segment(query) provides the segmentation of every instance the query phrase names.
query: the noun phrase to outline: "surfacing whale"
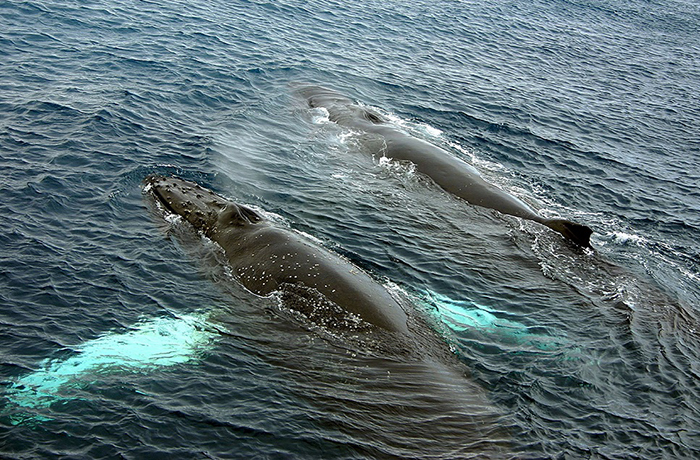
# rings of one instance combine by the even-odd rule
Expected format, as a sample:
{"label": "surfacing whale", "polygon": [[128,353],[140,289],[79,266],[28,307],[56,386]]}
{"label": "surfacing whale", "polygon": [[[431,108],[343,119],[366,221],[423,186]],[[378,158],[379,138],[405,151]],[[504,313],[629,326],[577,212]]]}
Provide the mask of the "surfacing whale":
{"label": "surfacing whale", "polygon": [[[146,187],[166,210],[180,216],[222,247],[236,279],[246,288],[257,295],[267,295],[273,292],[281,292],[283,298],[293,299],[296,305],[302,307],[328,300],[328,316],[338,315],[338,311],[332,311],[334,306],[360,317],[362,321],[391,332],[408,333],[407,316],[403,309],[385,288],[357,266],[297,233],[275,226],[253,209],[233,202],[195,183],[174,177],[151,175],[145,179]],[[335,318],[325,318],[331,322]]]}
{"label": "surfacing whale", "polygon": [[549,219],[541,216],[524,202],[493,184],[486,182],[475,168],[441,148],[420,139],[408,135],[391,126],[380,114],[359,105],[350,99],[330,89],[314,85],[294,85],[294,91],[307,101],[310,108],[321,107],[327,109],[330,120],[340,125],[380,136],[382,140],[381,154],[391,159],[407,161],[415,164],[417,171],[429,177],[444,190],[474,205],[494,209],[502,213],[533,221],[544,225],[561,234],[569,240],[582,247],[590,247],[590,237],[592,230],[586,226],[562,219]]}
{"label": "surfacing whale", "polygon": [[[299,358],[284,364],[296,380],[295,387],[304,388],[315,403],[309,408],[320,423],[327,420],[337,421],[337,410],[343,411],[341,429],[348,429],[349,440],[355,439],[352,432],[378,431],[367,435],[369,450],[364,452],[367,457],[385,456],[384,444],[404,453],[416,448],[422,457],[449,458],[508,458],[509,437],[499,424],[501,412],[490,401],[484,389],[467,377],[467,370],[419,311],[396,301],[384,287],[355,265],[296,232],[277,227],[260,213],[222,197],[192,182],[172,177],[153,175],[145,179],[145,195],[165,211],[179,216],[220,246],[225,254],[225,263],[238,282],[254,294],[265,295],[276,292],[286,310],[299,311],[324,332],[331,332],[334,347],[319,349],[319,355],[299,356],[295,350],[286,351],[282,356]],[[316,317],[309,316],[305,305],[321,310]],[[323,316],[329,316],[332,324],[322,323]],[[278,345],[287,346],[284,335]],[[309,353],[310,346],[298,352]],[[354,323],[354,316],[362,320]]]}

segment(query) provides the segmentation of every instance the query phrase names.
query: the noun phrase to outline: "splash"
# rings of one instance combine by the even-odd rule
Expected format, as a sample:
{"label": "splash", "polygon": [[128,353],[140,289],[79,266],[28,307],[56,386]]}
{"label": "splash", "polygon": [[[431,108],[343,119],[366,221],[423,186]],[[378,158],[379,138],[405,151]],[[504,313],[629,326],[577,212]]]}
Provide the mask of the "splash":
{"label": "splash", "polygon": [[445,295],[430,291],[425,291],[422,296],[422,304],[427,307],[428,312],[454,332],[461,333],[477,332],[493,336],[496,341],[508,343],[526,347],[533,347],[538,350],[545,351],[552,351],[567,345],[568,341],[564,338],[531,332],[533,328],[505,318],[509,313],[499,311],[490,307],[478,304],[469,300],[454,300]]}
{"label": "splash", "polygon": [[111,333],[77,346],[73,355],[64,359],[47,359],[40,364],[39,369],[19,378],[10,384],[5,396],[8,402],[3,412],[8,413],[13,424],[29,421],[44,421],[49,419],[40,415],[27,413],[47,408],[54,403],[71,399],[75,389],[99,380],[100,376],[121,372],[148,372],[157,368],[168,367],[194,360],[217,334],[205,325],[208,314],[193,314],[175,318],[159,318],[143,321],[125,333]]}
{"label": "splash", "polygon": [[640,236],[632,234],[619,231],[615,231],[617,232],[612,232],[612,240],[616,243],[623,245],[635,245],[640,246],[648,242],[646,239]]}
{"label": "splash", "polygon": [[322,124],[330,122],[330,115],[327,109],[323,107],[319,107],[311,109],[312,119],[312,123],[317,124]]}

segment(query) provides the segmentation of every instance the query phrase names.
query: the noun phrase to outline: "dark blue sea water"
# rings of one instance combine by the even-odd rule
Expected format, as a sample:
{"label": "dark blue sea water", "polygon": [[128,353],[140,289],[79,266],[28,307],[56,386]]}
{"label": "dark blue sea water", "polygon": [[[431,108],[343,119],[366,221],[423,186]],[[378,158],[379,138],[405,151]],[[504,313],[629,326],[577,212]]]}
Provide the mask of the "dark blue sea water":
{"label": "dark blue sea water", "polygon": [[[588,458],[697,458],[700,454],[700,43],[700,6],[687,0],[364,2],[309,1],[8,1],[0,3],[0,456],[4,458]],[[218,260],[218,248],[183,225],[154,213],[142,191],[142,179],[150,173],[173,173],[269,213],[277,223],[309,235],[366,270],[398,296],[407,298],[452,367],[446,374],[382,351],[383,344],[357,342],[313,326],[272,298],[258,298],[236,284]],[[307,109],[289,90],[294,81],[328,85],[381,112],[408,133],[441,146],[477,167],[484,176],[547,215],[569,218],[592,226],[594,251],[575,250],[545,228],[453,199],[408,167],[383,160],[359,147],[358,134],[333,124],[318,110]]]}

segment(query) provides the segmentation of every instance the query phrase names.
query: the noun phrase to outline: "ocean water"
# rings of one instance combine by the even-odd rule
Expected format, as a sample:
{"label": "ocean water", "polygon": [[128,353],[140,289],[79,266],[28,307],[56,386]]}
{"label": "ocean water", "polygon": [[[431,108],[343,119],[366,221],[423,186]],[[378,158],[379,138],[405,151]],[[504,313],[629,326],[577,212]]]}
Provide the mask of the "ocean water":
{"label": "ocean water", "polygon": [[[700,454],[700,65],[700,6],[688,0],[620,0],[503,2],[163,1],[9,1],[0,4],[0,454],[1,458],[644,458],[697,458]],[[258,298],[236,284],[220,260],[219,248],[183,225],[152,210],[141,182],[150,173],[176,174],[268,213],[275,223],[307,234],[364,269],[404,301],[411,316],[422,322],[427,361],[389,351],[387,344],[356,340],[321,329],[285,308],[276,297]],[[443,147],[545,215],[570,218],[593,227],[592,251],[576,250],[547,229],[451,198],[406,165],[392,163],[361,147],[359,134],[338,126],[294,97],[290,83],[321,83],[381,112],[404,131]]]}

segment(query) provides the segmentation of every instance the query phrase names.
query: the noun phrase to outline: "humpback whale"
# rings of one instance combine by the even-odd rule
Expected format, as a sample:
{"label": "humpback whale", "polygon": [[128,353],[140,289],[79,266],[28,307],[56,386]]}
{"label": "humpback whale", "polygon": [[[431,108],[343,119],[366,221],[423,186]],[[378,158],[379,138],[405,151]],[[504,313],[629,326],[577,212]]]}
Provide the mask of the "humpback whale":
{"label": "humpback whale", "polygon": [[359,105],[350,99],[330,89],[314,85],[295,85],[294,91],[307,101],[309,107],[313,108],[322,107],[328,111],[329,119],[339,125],[376,135],[382,140],[380,153],[391,159],[408,161],[414,164],[419,172],[429,177],[444,190],[474,205],[493,209],[502,213],[533,221],[542,224],[559,233],[569,240],[582,247],[590,247],[590,236],[593,232],[589,227],[563,219],[550,219],[541,216],[524,202],[493,184],[487,182],[475,168],[441,148],[430,143],[404,133],[392,126],[377,112]]}
{"label": "humpback whale", "polygon": [[[508,438],[498,424],[500,412],[491,403],[482,387],[468,379],[463,364],[419,312],[396,300],[384,287],[355,265],[299,233],[277,226],[262,213],[223,197],[194,183],[174,177],[152,175],[145,179],[144,194],[162,210],[176,215],[221,247],[227,269],[243,287],[258,295],[277,294],[287,309],[300,312],[325,331],[331,332],[333,347],[340,345],[339,361],[325,359],[336,355],[324,351],[317,358],[324,361],[304,360],[293,364],[293,375],[320,405],[311,407],[322,423],[326,418],[322,411],[344,411],[340,430],[350,435],[370,425],[385,434],[377,441],[377,436],[371,435],[369,457],[385,454],[381,444],[397,445],[404,453],[415,447],[417,439],[429,439],[428,443],[419,444],[420,453],[447,452],[451,455],[499,457],[508,449]],[[319,314],[339,318],[338,322],[326,327],[303,309],[305,302],[321,307]],[[306,368],[295,368],[310,362],[328,366],[320,372],[304,372]],[[358,318],[357,322],[347,321],[345,311]],[[316,382],[322,383],[312,389],[308,385]],[[409,427],[404,420],[413,420]],[[308,348],[298,352],[308,353]]]}
{"label": "humpback whale", "polygon": [[151,174],[145,179],[146,187],[166,210],[180,216],[196,229],[221,246],[236,279],[251,292],[264,296],[274,292],[281,292],[283,297],[294,299],[296,305],[307,305],[325,299],[344,311],[358,316],[364,322],[391,332],[408,333],[406,313],[386,289],[364,271],[347,260],[295,232],[275,226],[261,214],[250,208],[227,199],[195,183],[178,178]]}

